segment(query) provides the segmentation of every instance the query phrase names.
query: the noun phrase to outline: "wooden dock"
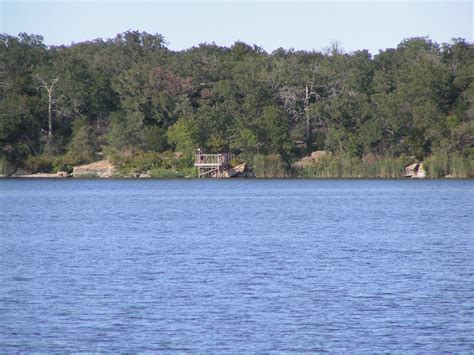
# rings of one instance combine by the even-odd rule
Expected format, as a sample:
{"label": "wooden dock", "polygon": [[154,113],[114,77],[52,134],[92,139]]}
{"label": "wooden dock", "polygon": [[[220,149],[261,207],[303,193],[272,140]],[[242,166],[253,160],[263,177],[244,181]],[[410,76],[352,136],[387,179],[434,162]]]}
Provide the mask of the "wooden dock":
{"label": "wooden dock", "polygon": [[195,165],[198,169],[198,174],[200,178],[205,177],[222,178],[224,171],[228,169],[230,165],[230,162],[234,155],[230,153],[223,153],[219,154],[195,154]]}

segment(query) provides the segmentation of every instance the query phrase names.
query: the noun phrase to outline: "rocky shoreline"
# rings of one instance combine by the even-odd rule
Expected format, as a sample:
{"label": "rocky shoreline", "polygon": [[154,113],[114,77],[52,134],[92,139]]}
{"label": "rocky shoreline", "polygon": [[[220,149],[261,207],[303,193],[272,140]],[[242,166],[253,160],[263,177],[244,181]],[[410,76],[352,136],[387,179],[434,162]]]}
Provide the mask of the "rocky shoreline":
{"label": "rocky shoreline", "polygon": [[56,179],[67,178],[72,177],[72,175],[66,172],[60,172],[56,173],[45,173],[25,174],[15,174],[8,177],[11,178],[23,178],[27,179],[34,178],[38,178],[42,179],[43,178],[52,178]]}
{"label": "rocky shoreline", "polygon": [[[122,178],[145,179],[154,178],[148,172],[144,173],[133,173],[126,175],[120,175],[116,167],[108,160],[102,160],[88,164],[74,167],[72,172],[62,171],[55,173],[31,173],[20,169],[10,176],[0,174],[0,178],[42,179],[88,178]],[[226,170],[223,175],[223,178],[255,178],[255,175],[248,163],[243,163]],[[403,176],[399,178],[423,179],[430,178],[427,172],[423,162],[418,162],[405,167]],[[292,164],[292,169],[302,169],[316,163],[328,155],[325,151],[317,151],[308,156]],[[443,178],[453,178],[449,174]]]}

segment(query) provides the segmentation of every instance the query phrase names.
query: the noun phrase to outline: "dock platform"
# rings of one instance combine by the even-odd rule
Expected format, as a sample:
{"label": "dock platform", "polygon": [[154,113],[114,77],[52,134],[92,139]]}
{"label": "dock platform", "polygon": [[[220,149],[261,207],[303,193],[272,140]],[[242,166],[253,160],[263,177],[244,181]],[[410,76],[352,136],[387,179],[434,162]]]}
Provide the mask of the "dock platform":
{"label": "dock platform", "polygon": [[195,162],[194,166],[198,167],[198,174],[200,178],[207,177],[218,178],[222,178],[225,170],[229,168],[231,159],[235,156],[230,153],[221,153],[219,154],[195,154]]}

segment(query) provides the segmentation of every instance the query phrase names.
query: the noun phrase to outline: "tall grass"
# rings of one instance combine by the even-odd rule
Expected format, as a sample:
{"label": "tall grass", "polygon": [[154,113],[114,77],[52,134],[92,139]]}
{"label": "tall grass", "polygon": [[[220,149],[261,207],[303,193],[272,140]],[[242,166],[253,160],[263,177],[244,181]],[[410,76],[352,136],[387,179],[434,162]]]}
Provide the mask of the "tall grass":
{"label": "tall grass", "polygon": [[301,177],[316,178],[400,178],[404,176],[404,167],[410,163],[410,159],[404,156],[396,158],[390,157],[379,157],[371,159],[364,159],[352,157],[340,157],[329,155],[322,158],[316,163],[301,170],[296,171],[296,175]]}
{"label": "tall grass", "polygon": [[3,176],[8,176],[10,172],[10,170],[8,162],[6,158],[2,156],[0,156],[0,175]]}
{"label": "tall grass", "polygon": [[285,178],[290,177],[290,170],[288,166],[282,159],[279,155],[275,154],[269,155],[264,155],[258,154],[254,155],[245,157],[249,163],[253,170],[255,177],[260,178]]}
{"label": "tall grass", "polygon": [[435,153],[425,160],[425,165],[428,173],[430,177],[435,178],[445,177],[445,176],[449,175],[450,167],[450,159],[448,154]]}
{"label": "tall grass", "polygon": [[455,178],[470,178],[474,177],[474,164],[472,156],[464,156],[458,153],[446,154],[442,152],[436,152],[425,160],[425,164],[428,172],[428,176],[434,178],[446,177],[447,176]]}
{"label": "tall grass", "polygon": [[168,179],[179,178],[194,178],[198,177],[197,171],[195,167],[191,167],[189,168],[183,168],[179,170],[175,170],[163,168],[157,168],[149,170],[148,172],[152,178]]}
{"label": "tall grass", "polygon": [[[329,155],[322,158],[316,163],[296,172],[296,176],[312,178],[400,178],[404,176],[404,168],[408,165],[414,162],[411,158],[405,156],[397,157],[373,157],[370,159]],[[470,178],[474,177],[474,164],[473,159],[469,156],[464,156],[458,153],[448,154],[440,153],[436,153],[423,160],[427,171],[427,177],[432,178],[442,178],[446,177],[461,178]]]}
{"label": "tall grass", "polygon": [[452,156],[451,160],[450,169],[450,175],[455,178],[474,178],[474,159],[470,157],[464,157],[458,154]]}

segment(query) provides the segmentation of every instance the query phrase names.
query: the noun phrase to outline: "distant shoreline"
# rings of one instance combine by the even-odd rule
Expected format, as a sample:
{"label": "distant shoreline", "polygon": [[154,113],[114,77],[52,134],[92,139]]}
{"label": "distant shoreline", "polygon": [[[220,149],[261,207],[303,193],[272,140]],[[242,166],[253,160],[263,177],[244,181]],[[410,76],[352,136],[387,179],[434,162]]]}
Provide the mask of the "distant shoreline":
{"label": "distant shoreline", "polygon": [[209,178],[187,177],[156,177],[140,178],[119,176],[113,177],[107,177],[107,178],[95,176],[79,177],[65,177],[52,174],[43,173],[41,174],[37,174],[13,176],[0,176],[0,180],[131,180],[135,181],[150,180],[207,180],[212,181],[221,180],[237,180],[241,181],[244,180],[404,180],[408,181],[421,180],[474,180],[472,177],[429,177],[421,178],[399,177],[300,177],[296,176],[292,177],[263,177],[241,178]]}

